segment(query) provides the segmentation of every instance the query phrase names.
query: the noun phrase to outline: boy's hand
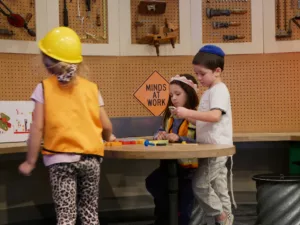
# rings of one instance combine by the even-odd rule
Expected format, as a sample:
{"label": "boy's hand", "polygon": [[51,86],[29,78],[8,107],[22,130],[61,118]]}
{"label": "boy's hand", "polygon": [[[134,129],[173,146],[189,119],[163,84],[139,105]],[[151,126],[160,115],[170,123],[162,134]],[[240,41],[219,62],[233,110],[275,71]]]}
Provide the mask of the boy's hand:
{"label": "boy's hand", "polygon": [[166,135],[167,140],[169,140],[171,142],[177,142],[179,140],[179,136],[177,134],[171,133]]}
{"label": "boy's hand", "polygon": [[164,131],[159,131],[156,138],[158,140],[166,140],[166,134],[168,134]]}
{"label": "boy's hand", "polygon": [[182,118],[186,119],[188,117],[189,111],[189,110],[183,107],[177,107],[173,112],[173,114],[177,116],[178,118]]}
{"label": "boy's hand", "polygon": [[24,175],[26,176],[30,176],[31,174],[31,173],[35,167],[34,165],[29,163],[26,161],[22,163],[19,167],[19,172]]}

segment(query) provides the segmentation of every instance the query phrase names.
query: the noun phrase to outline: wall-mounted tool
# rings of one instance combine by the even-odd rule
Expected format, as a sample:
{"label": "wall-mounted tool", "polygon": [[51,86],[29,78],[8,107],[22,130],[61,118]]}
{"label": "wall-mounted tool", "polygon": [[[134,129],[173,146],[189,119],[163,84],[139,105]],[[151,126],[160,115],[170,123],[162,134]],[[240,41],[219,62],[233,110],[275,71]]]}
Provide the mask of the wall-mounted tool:
{"label": "wall-mounted tool", "polygon": [[99,42],[100,40],[100,38],[99,38],[95,35],[88,32],[85,32],[86,36],[80,39],[86,39],[90,38],[94,40]]}
{"label": "wall-mounted tool", "polygon": [[86,0],[86,5],[87,17],[90,18],[91,10],[91,0]]}
{"label": "wall-mounted tool", "polygon": [[13,34],[15,33],[11,30],[5,29],[1,29],[0,27],[0,35],[11,36],[15,35]]}
{"label": "wall-mounted tool", "polygon": [[34,36],[35,36],[35,32],[33,30],[29,29],[27,25],[27,21],[20,15],[19,14],[15,14],[4,4],[2,0],[0,0],[0,4],[3,5],[8,12],[8,13],[4,11],[4,9],[0,7],[0,13],[1,13],[6,16],[9,23],[11,25],[15,27],[22,27],[26,29],[29,35]]}
{"label": "wall-mounted tool", "polygon": [[213,22],[212,25],[214,29],[224,28],[228,28],[230,26],[240,26],[241,24],[242,23],[234,22]]}
{"label": "wall-mounted tool", "polygon": [[138,12],[141,14],[161,14],[165,13],[166,7],[166,1],[156,0],[141,0],[139,3],[138,8]]}
{"label": "wall-mounted tool", "polygon": [[107,0],[102,0],[102,4],[103,18],[103,32],[102,39],[106,40],[107,38],[107,23],[106,25],[107,21],[107,9],[106,5],[107,1],[106,3]]}
{"label": "wall-mounted tool", "polygon": [[280,0],[276,0],[276,27],[277,25],[276,34],[276,38],[282,38],[291,37],[292,33],[291,27],[288,28],[287,19],[287,5],[286,0],[284,0],[284,22],[285,30],[281,29],[280,22],[280,15],[281,15],[280,11],[281,9]]}
{"label": "wall-mounted tool", "polygon": [[36,34],[33,30],[32,30],[28,28],[28,24],[30,21],[33,15],[31,13],[27,13],[25,20],[24,27],[28,32],[30,35],[30,36],[34,36],[35,38]]}
{"label": "wall-mounted tool", "polygon": [[171,43],[172,47],[175,48],[175,43],[179,33],[178,27],[175,27],[173,24],[169,23],[168,22],[166,18],[165,23],[165,25],[159,28],[159,30],[157,33],[156,25],[153,25],[153,29],[152,34],[145,35],[144,37],[138,40],[138,43],[141,44],[146,44],[153,45],[156,49],[157,56],[159,56],[159,46],[162,44]]}
{"label": "wall-mounted tool", "polygon": [[69,26],[68,16],[67,1],[65,0],[64,1],[63,16],[63,25],[67,27]]}
{"label": "wall-mounted tool", "polygon": [[247,12],[247,10],[239,9],[219,9],[207,8],[206,10],[206,14],[208,18],[210,18],[218,16],[230,16],[232,14],[246,14]]}
{"label": "wall-mounted tool", "polygon": [[101,10],[99,6],[97,9],[96,20],[96,24],[97,26],[101,26],[101,22],[100,15]]}
{"label": "wall-mounted tool", "polygon": [[30,0],[30,7],[33,7],[35,5],[34,0]]}
{"label": "wall-mounted tool", "polygon": [[239,39],[244,39],[245,37],[246,36],[238,35],[223,35],[223,40],[226,41],[234,40]]}

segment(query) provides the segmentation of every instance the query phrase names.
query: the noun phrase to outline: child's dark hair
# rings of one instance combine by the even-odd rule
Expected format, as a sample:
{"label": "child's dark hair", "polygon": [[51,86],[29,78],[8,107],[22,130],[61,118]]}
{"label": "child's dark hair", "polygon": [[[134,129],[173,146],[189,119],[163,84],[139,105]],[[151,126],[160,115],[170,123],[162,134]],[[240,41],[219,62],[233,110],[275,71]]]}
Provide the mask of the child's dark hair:
{"label": "child's dark hair", "polygon": [[[190,86],[189,85],[182,82],[180,81],[174,80],[170,82],[170,86],[171,84],[175,84],[179,86],[184,90],[187,95],[187,100],[185,105],[183,106],[188,109],[196,110],[199,103],[199,98],[195,90]],[[166,122],[169,118],[171,115],[171,113],[169,109],[169,106],[173,106],[172,105],[171,97],[169,97],[168,104],[163,116],[163,127],[165,127]],[[198,86],[198,82],[197,81],[192,75],[188,74],[183,74],[179,75],[182,77],[183,76],[192,81],[192,82]]]}
{"label": "child's dark hair", "polygon": [[224,66],[224,57],[214,54],[203,52],[198,52],[194,57],[192,63],[194,65],[199,65],[204,66],[204,67],[213,71],[214,71],[219,67],[223,72]]}

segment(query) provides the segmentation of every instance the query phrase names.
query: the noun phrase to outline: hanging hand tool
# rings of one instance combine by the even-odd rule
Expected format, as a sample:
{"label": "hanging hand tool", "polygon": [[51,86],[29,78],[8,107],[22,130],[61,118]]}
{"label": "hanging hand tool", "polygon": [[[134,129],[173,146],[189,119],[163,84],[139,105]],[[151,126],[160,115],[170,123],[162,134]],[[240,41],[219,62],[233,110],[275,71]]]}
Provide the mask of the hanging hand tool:
{"label": "hanging hand tool", "polygon": [[34,0],[30,0],[30,7],[33,7],[35,3],[34,4]]}
{"label": "hanging hand tool", "polygon": [[0,5],[0,12],[1,13],[6,16],[9,23],[11,25],[15,27],[22,27],[26,29],[29,35],[34,36],[35,36],[35,32],[28,28],[27,23],[24,18],[20,15],[19,14],[15,14],[4,4],[2,0],[0,0],[0,4],[4,6],[9,13],[5,12],[4,9],[3,10]]}
{"label": "hanging hand tool", "polygon": [[67,1],[65,0],[64,1],[63,16],[63,25],[67,27],[69,26],[68,16]]}
{"label": "hanging hand tool", "polygon": [[3,2],[4,1],[0,0],[0,4],[4,6],[8,12],[8,13],[4,11],[1,7],[0,5],[0,12],[7,17],[8,22],[13,26],[18,27],[23,27],[25,22],[23,17],[22,16],[18,14],[14,14]]}
{"label": "hanging hand tool", "polygon": [[244,39],[245,37],[246,36],[238,35],[223,35],[223,40],[226,41],[234,40],[239,39]]}
{"label": "hanging hand tool", "polygon": [[286,10],[287,6],[286,0],[284,0],[284,21],[285,29],[283,30],[281,29],[280,22],[280,0],[276,0],[276,23],[277,28],[276,33],[276,38],[282,38],[291,37],[292,31],[290,25],[288,29],[287,25],[287,14]]}
{"label": "hanging hand tool", "polygon": [[90,18],[91,10],[91,0],[86,0],[86,4],[87,10],[86,8],[87,13],[87,17]]}
{"label": "hanging hand tool", "polygon": [[96,21],[96,25],[98,26],[101,26],[100,11],[101,11],[100,7],[98,8],[97,9]]}
{"label": "hanging hand tool", "polygon": [[106,3],[107,0],[102,0],[102,4],[103,16],[103,35],[102,37],[105,41],[107,38],[107,26],[106,21],[107,23],[107,17],[106,19],[107,15],[107,9],[106,5],[107,1]]}
{"label": "hanging hand tool", "polygon": [[28,24],[30,21],[33,15],[31,13],[27,13],[25,20],[24,28],[27,30],[29,35],[35,37],[36,35],[36,33],[32,30],[28,28]]}
{"label": "hanging hand tool", "polygon": [[0,27],[0,35],[11,36],[15,35],[13,34],[15,33],[11,30],[5,29],[1,29]]}
{"label": "hanging hand tool", "polygon": [[240,26],[241,24],[242,23],[234,22],[213,22],[212,25],[214,29],[223,28],[228,28],[230,26]]}
{"label": "hanging hand tool", "polygon": [[232,14],[246,14],[247,12],[247,10],[239,9],[219,9],[207,8],[206,10],[206,14],[208,18],[211,18],[217,16],[230,16]]}
{"label": "hanging hand tool", "polygon": [[80,6],[80,0],[77,0],[77,18],[81,20]]}

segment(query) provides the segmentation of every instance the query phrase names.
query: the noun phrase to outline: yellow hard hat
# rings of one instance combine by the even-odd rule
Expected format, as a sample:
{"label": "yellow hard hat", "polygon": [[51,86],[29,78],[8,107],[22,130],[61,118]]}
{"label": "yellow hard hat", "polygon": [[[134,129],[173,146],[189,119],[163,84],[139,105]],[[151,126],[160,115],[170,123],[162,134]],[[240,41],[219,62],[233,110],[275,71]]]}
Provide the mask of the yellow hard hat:
{"label": "yellow hard hat", "polygon": [[74,30],[67,27],[58,27],[53,29],[49,32],[46,35],[43,39],[39,41],[39,47],[42,52],[47,55],[57,60],[68,63],[78,63],[82,62],[82,54],[81,56],[82,51],[81,42],[79,37]]}

